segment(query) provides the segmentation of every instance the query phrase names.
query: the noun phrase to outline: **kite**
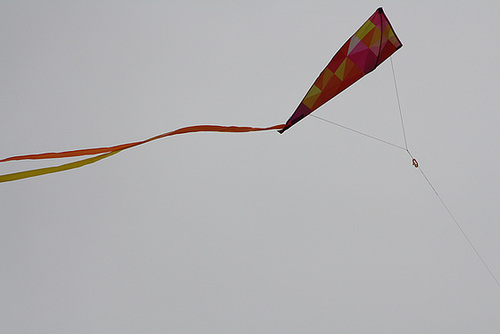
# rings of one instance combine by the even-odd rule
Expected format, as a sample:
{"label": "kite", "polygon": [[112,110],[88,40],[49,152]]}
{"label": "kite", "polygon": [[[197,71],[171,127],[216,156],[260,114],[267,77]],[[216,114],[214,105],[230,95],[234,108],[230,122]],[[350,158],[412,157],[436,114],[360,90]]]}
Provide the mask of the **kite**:
{"label": "kite", "polygon": [[101,160],[116,154],[124,150],[166,137],[176,135],[197,132],[228,132],[235,133],[277,130],[282,133],[289,128],[373,70],[402,46],[382,8],[378,8],[375,12],[354,34],[340,49],[316,80],[289,120],[284,124],[258,128],[254,127],[210,125],[198,125],[185,127],[149,138],[145,140],[106,147],[83,149],[59,152],[20,155],[1,159],[0,163],[12,161],[64,158],[93,155],[92,157],[53,167],[48,167],[0,175],[0,183],[53,173],[81,167]]}
{"label": "kite", "polygon": [[[382,8],[378,8],[375,12],[344,44],[320,74],[292,115],[286,123],[267,127],[222,126],[218,125],[201,125],[189,126],[165,133],[140,141],[105,147],[82,149],[60,152],[20,155],[1,159],[0,164],[11,161],[49,159],[86,156],[91,157],[57,166],[36,169],[0,175],[0,183],[38,176],[77,168],[97,162],[127,149],[170,136],[198,132],[220,132],[239,133],[275,130],[282,133],[307,116],[373,70],[403,46],[396,34]],[[469,244],[500,288],[500,283],[444,202],[411,153],[408,148],[401,114],[401,120],[405,144],[405,148],[366,134],[329,121],[328,122],[405,150],[411,157],[413,166],[419,170],[449,214],[465,237]]]}
{"label": "kite", "polygon": [[337,95],[367,74],[373,70],[402,46],[401,42],[396,35],[382,8],[378,8],[374,14],[367,20],[341,48],[334,56],[328,65],[320,74],[284,127],[278,132],[282,133],[328,101]]}

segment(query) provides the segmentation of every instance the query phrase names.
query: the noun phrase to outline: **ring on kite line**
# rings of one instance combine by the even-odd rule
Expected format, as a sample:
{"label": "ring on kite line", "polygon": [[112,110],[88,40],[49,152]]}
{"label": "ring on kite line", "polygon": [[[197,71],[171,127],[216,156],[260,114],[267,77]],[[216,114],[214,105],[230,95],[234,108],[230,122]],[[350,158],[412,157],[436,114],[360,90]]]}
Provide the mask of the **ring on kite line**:
{"label": "ring on kite line", "polygon": [[413,158],[412,163],[415,168],[418,168],[418,163],[416,159],[414,159]]}

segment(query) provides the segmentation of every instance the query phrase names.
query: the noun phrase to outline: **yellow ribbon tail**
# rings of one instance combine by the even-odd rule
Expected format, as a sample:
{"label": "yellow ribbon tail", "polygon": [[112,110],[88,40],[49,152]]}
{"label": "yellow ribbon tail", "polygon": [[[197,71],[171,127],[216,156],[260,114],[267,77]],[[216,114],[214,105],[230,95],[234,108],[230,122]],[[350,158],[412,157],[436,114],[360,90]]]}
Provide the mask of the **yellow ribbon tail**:
{"label": "yellow ribbon tail", "polygon": [[69,163],[64,164],[59,166],[49,167],[25,171],[12,173],[10,174],[0,175],[0,183],[5,182],[18,180],[48,174],[69,170],[81,167],[90,164],[94,163],[111,156],[120,152],[121,150],[110,152],[93,157]]}
{"label": "yellow ribbon tail", "polygon": [[53,167],[49,167],[25,171],[2,175],[0,175],[0,183],[38,176],[78,168],[98,161],[113,155],[123,150],[137,146],[156,140],[170,136],[198,132],[220,132],[239,133],[276,130],[282,129],[285,125],[281,124],[268,127],[259,128],[253,127],[230,126],[210,125],[198,125],[185,127],[149,138],[145,140],[123,144],[107,147],[102,147],[87,149],[82,149],[69,151],[33,154],[14,156],[0,160],[0,163],[9,161],[20,160],[46,159],[63,158],[100,154],[93,157]]}

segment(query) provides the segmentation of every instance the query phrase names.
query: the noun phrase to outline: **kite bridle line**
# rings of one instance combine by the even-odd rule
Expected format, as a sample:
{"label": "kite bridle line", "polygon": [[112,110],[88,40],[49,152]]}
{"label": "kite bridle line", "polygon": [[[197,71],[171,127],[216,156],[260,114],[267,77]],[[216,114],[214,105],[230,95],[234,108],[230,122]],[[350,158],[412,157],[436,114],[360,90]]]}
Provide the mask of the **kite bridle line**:
{"label": "kite bridle line", "polygon": [[332,121],[312,114],[308,115],[330,124],[372,139],[390,146],[398,148],[407,152],[410,157],[413,166],[418,169],[449,215],[472,249],[480,260],[495,282],[500,289],[500,283],[467,234],[453,214],[429,179],[424,172],[416,159],[410,151],[408,147],[405,129],[403,119],[403,115],[398,90],[396,78],[392,57],[389,57],[391,64],[394,82],[395,91],[401,123],[402,132],[404,141],[404,147],[387,141],[369,134],[365,133]]}

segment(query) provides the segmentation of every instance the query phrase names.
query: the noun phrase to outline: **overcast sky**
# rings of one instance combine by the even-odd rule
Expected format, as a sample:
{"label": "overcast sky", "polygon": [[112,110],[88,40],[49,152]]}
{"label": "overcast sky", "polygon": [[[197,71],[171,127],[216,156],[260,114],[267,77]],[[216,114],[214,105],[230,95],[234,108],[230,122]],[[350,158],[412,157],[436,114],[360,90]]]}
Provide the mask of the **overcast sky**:
{"label": "overcast sky", "polygon": [[[0,333],[500,333],[500,290],[420,172],[412,166],[407,152],[310,117],[280,136],[276,131],[245,134],[201,133],[172,137],[138,147],[77,170],[0,184]],[[499,1],[218,1],[0,1],[0,158],[22,154],[112,145],[142,139],[188,125],[203,124],[269,126],[285,122],[329,60],[345,41],[382,5],[403,45],[393,59],[409,149],[495,276],[500,279],[500,93],[498,22],[500,7]],[[316,115],[404,147],[404,143],[390,60],[314,113]],[[62,162],[29,162],[0,164],[0,174]]]}

